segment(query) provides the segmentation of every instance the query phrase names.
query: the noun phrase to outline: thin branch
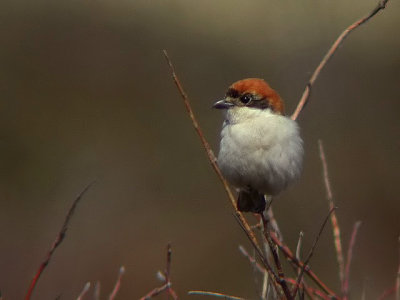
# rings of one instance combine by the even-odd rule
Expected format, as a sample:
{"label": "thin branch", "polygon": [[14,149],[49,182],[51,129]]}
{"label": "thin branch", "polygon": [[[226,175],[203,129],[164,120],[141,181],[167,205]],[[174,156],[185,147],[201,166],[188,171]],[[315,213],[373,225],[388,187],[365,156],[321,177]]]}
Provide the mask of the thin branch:
{"label": "thin branch", "polygon": [[293,299],[292,295],[287,284],[280,260],[277,252],[276,247],[271,238],[269,233],[270,233],[268,222],[268,221],[262,213],[261,216],[263,223],[263,233],[265,238],[268,243],[272,256],[274,260],[277,271],[278,272],[279,280],[278,282],[282,289],[285,295],[286,299],[290,300]]}
{"label": "thin branch", "polygon": [[157,278],[165,282],[163,286],[157,287],[152,290],[147,294],[141,298],[139,299],[142,300],[147,300],[165,291],[175,300],[179,299],[176,293],[173,289],[172,290],[170,278],[171,274],[171,266],[172,250],[170,242],[169,244],[168,242],[167,247],[166,268],[164,273],[160,271],[157,272]]}
{"label": "thin branch", "polygon": [[323,223],[322,224],[318,233],[311,248],[306,260],[305,260],[300,273],[297,279],[297,284],[294,289],[293,293],[293,297],[296,297],[296,294],[301,281],[305,270],[313,254],[317,244],[320,238],[324,228],[329,218],[332,213],[336,208],[335,207],[331,209],[330,210]]}
{"label": "thin branch", "polygon": [[237,296],[232,296],[216,292],[202,291],[190,291],[189,290],[188,295],[195,295],[208,296],[212,296],[229,300],[245,300],[244,298],[236,297]]}
{"label": "thin branch", "polygon": [[300,100],[294,112],[291,117],[295,121],[298,117],[298,116],[308,101],[311,93],[311,90],[313,86],[321,71],[332,57],[338,49],[345,39],[350,33],[361,25],[365,23],[374,16],[381,10],[385,9],[388,0],[380,0],[377,6],[366,16],[358,20],[345,29],[339,36],[333,44],[317,67],[309,80],[307,84]]}
{"label": "thin branch", "polygon": [[350,269],[353,253],[354,246],[355,244],[356,238],[361,222],[357,221],[354,225],[349,245],[347,254],[347,258],[344,277],[343,288],[342,292],[343,294],[343,299],[346,300],[348,299],[349,287]]}
{"label": "thin branch", "polygon": [[296,259],[300,261],[301,259],[301,247],[304,234],[302,230],[301,232],[300,230],[299,237],[296,249]]}
{"label": "thin branch", "polygon": [[[303,237],[304,236],[303,231],[300,231],[298,241],[296,248],[296,259],[300,261],[301,259],[301,249]],[[304,286],[303,281],[304,283],[304,279],[303,279],[299,282],[300,286],[300,290]],[[298,268],[297,271],[297,276],[299,276],[301,272],[302,268]],[[304,292],[304,287],[303,290]],[[301,298],[302,299],[305,297]]]}
{"label": "thin branch", "polygon": [[249,261],[255,268],[256,270],[262,274],[264,274],[265,271],[266,273],[266,269],[259,264],[247,251],[242,245],[239,245],[239,250],[243,256],[245,256]]}
{"label": "thin branch", "polygon": [[[335,249],[336,251],[336,256],[339,269],[339,277],[341,285],[343,291],[344,275],[344,270],[345,270],[343,253],[340,233],[340,229],[335,210],[331,215],[331,221],[333,233]],[[326,191],[327,197],[329,204],[330,210],[335,206],[333,200],[332,190],[329,178],[327,163],[322,140],[318,140],[320,158],[322,163],[323,171],[323,175]]]}
{"label": "thin branch", "polygon": [[155,288],[149,292],[149,293],[144,296],[139,299],[141,300],[148,300],[158,295],[164,291],[165,291],[169,288],[170,284],[165,284],[160,287]]}
{"label": "thin branch", "polygon": [[[301,284],[301,285],[304,289],[307,294],[311,300],[315,299],[315,297],[314,297],[316,289],[310,287],[305,284],[304,281]],[[294,286],[297,284],[296,280],[292,278],[287,278],[288,283]],[[328,299],[330,299],[329,297],[325,295]],[[319,293],[323,294],[322,292]]]}
{"label": "thin branch", "polygon": [[276,293],[280,294],[280,291],[278,287],[279,283],[279,279],[278,275],[276,275],[265,256],[263,254],[261,250],[258,246],[254,244],[252,240],[236,215],[234,215],[235,218],[242,229],[252,244],[261,261],[265,268],[268,272],[272,279],[272,282],[275,289]]}
{"label": "thin branch", "polygon": [[172,252],[171,243],[168,243],[167,248],[167,261],[165,274],[165,278],[166,284],[168,284],[167,292],[171,295],[174,300],[176,300],[178,299],[177,295],[173,289],[171,287],[170,275],[171,269],[171,264]]}
{"label": "thin branch", "polygon": [[378,300],[383,300],[387,298],[396,292],[396,287],[395,285],[390,288],[384,291],[378,298]]}
{"label": "thin branch", "polygon": [[220,169],[217,164],[217,160],[213,152],[200,127],[191,107],[188,96],[184,90],[182,85],[177,75],[176,75],[174,67],[165,49],[163,52],[171,71],[173,79],[177,87],[184,102],[187,111],[191,119],[193,125],[199,137],[208,156],[208,158],[214,170],[217,174],[222,183],[237,217],[242,225],[247,234],[255,245],[259,246],[254,234],[249,225],[247,221],[241,212],[237,210],[235,197],[234,197],[232,192],[227,181],[223,176]]}
{"label": "thin branch", "polygon": [[86,186],[81,193],[77,196],[69,210],[66,216],[63,224],[56,238],[46,256],[45,260],[41,264],[35,275],[32,280],[24,300],[28,300],[31,298],[33,291],[36,286],[39,279],[45,269],[49,263],[57,247],[61,244],[64,239],[71,219],[73,215],[78,204],[83,196],[88,190],[95,182],[95,181]]}
{"label": "thin branch", "polygon": [[109,300],[114,300],[121,286],[121,281],[123,276],[125,272],[125,267],[123,266],[121,266],[119,270],[118,277],[114,287],[109,297]]}
{"label": "thin branch", "polygon": [[338,297],[333,290],[328,287],[310,268],[309,266],[305,266],[305,264],[301,261],[297,260],[289,248],[289,247],[279,240],[279,239],[275,234],[271,232],[271,237],[273,241],[278,247],[288,260],[296,266],[299,267],[303,268],[304,265],[304,272],[326,293],[331,296],[335,298],[339,298]]}
{"label": "thin branch", "polygon": [[268,294],[268,288],[269,276],[267,270],[256,261],[253,256],[251,256],[245,248],[241,245],[239,245],[239,250],[243,256],[245,256],[249,261],[254,268],[254,270],[259,272],[263,277],[263,281],[261,295],[261,299],[266,299],[266,295]]}
{"label": "thin branch", "polygon": [[86,295],[89,290],[91,285],[90,282],[87,282],[84,287],[83,289],[77,298],[77,300],[82,300],[85,295]]}

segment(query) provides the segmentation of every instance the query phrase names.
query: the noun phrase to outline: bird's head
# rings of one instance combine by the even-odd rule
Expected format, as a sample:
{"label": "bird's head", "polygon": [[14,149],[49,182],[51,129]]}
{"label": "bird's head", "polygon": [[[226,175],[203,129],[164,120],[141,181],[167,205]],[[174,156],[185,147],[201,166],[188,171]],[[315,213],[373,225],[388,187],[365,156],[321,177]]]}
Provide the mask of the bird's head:
{"label": "bird's head", "polygon": [[247,79],[239,80],[230,86],[227,91],[224,99],[214,103],[213,107],[217,109],[225,109],[245,107],[263,110],[268,109],[275,113],[283,115],[284,113],[284,104],[278,93],[269,86],[267,82],[262,79],[254,78],[249,78]]}

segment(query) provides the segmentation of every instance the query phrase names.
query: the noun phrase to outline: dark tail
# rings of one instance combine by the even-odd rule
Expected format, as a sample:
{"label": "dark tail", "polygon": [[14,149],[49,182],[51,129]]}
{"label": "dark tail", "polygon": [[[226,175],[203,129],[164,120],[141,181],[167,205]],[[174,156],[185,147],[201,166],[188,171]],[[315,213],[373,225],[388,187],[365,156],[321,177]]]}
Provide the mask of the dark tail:
{"label": "dark tail", "polygon": [[239,191],[239,194],[237,202],[237,208],[239,211],[246,212],[251,212],[261,214],[265,209],[266,205],[265,196],[257,191],[253,189],[249,188],[251,189]]}

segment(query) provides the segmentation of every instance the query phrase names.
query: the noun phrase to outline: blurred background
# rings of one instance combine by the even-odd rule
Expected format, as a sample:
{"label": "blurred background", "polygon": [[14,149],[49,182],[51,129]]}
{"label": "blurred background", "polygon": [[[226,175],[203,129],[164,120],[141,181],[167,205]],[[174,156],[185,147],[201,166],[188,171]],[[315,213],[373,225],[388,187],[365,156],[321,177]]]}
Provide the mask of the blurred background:
{"label": "blurred background", "polygon": [[[239,243],[251,248],[235,220],[223,189],[212,169],[188,118],[161,51],[167,48],[206,136],[217,152],[222,115],[211,108],[212,103],[223,96],[227,87],[234,81],[247,77],[264,77],[285,99],[288,114],[293,111],[310,75],[332,42],[345,27],[374,8],[377,0],[297,1],[209,1],[178,0],[134,1],[13,1],[7,0],[0,3],[0,197],[0,288],[5,299],[21,299],[38,267],[54,239],[75,196],[92,180],[98,179],[76,211],[66,238],[40,280],[33,299],[75,299],[87,281],[101,281],[103,298],[112,290],[120,265],[127,267],[118,299],[136,299],[161,284],[154,274],[165,267],[166,245],[170,240],[173,248],[172,282],[181,298],[200,299],[186,294],[191,288],[218,291],[253,299],[257,297],[253,274],[248,262],[238,251]],[[328,209],[317,145],[318,138],[324,142],[344,245],[346,250],[354,221],[361,220],[362,224],[354,251],[350,282],[352,299],[359,298],[364,288],[368,299],[374,299],[386,289],[394,285],[398,262],[399,211],[400,125],[400,74],[399,1],[391,1],[386,9],[352,34],[333,58],[316,83],[311,100],[299,118],[306,150],[303,176],[297,184],[276,199],[274,209],[287,244],[295,249],[300,229],[305,232],[303,252],[307,253]],[[312,269],[331,287],[338,290],[339,282],[331,229],[328,225],[311,262]]]}

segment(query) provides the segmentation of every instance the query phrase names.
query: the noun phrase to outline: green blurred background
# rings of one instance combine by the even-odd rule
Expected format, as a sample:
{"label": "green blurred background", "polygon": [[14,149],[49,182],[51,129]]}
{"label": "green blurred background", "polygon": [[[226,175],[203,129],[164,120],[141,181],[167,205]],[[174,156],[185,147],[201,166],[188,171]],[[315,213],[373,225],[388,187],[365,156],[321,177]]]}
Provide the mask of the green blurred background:
{"label": "green blurred background", "polygon": [[[38,284],[34,299],[52,299],[61,294],[63,299],[75,299],[86,282],[101,281],[103,298],[108,295],[115,281],[119,265],[127,268],[119,299],[136,299],[161,284],[155,277],[156,271],[165,267],[165,246],[169,240],[173,246],[172,281],[181,298],[200,299],[186,294],[189,289],[213,290],[255,299],[256,293],[252,270],[237,250],[239,243],[251,248],[235,221],[223,190],[210,165],[188,118],[161,51],[167,49],[190,98],[201,125],[213,148],[217,151],[222,115],[210,108],[232,82],[245,77],[264,77],[285,99],[288,113],[292,112],[310,75],[331,43],[346,26],[367,13],[376,5],[377,0],[297,1],[209,1],[178,0],[134,1],[7,1],[0,3],[0,177],[0,288],[6,299],[21,299],[60,227],[66,212],[76,195],[93,179],[97,181],[77,210],[65,240]],[[317,143],[319,137],[324,140],[338,215],[346,249],[354,221],[363,221],[355,248],[350,282],[353,299],[359,298],[364,287],[369,299],[373,299],[394,284],[398,260],[399,211],[400,77],[400,1],[391,1],[386,10],[351,35],[318,79],[309,104],[299,118],[306,149],[304,171],[301,180],[277,199],[274,208],[286,241],[294,249],[300,229],[305,232],[304,253],[308,250],[328,209],[322,178]],[[311,263],[316,273],[333,288],[339,288],[331,230],[327,226]]]}

